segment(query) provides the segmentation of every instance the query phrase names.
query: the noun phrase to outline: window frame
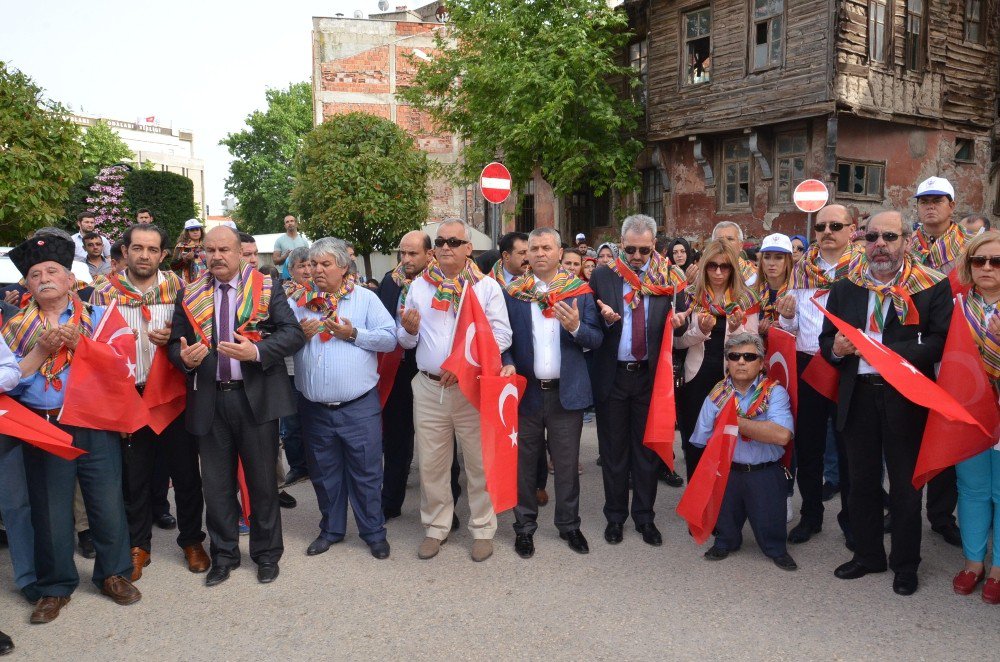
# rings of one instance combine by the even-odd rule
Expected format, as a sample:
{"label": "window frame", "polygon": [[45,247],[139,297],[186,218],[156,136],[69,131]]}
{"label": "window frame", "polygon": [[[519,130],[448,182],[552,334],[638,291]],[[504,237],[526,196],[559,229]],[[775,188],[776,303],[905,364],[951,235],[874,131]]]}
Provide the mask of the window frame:
{"label": "window frame", "polygon": [[[904,29],[904,43],[903,62],[904,70],[912,72],[921,73],[926,70],[927,48],[927,15],[929,0],[905,0]],[[911,29],[913,19],[919,20],[919,32],[914,33]],[[917,12],[911,9],[915,3],[920,3],[921,10]],[[914,47],[916,49],[914,56],[915,61],[911,61],[911,52]]]}
{"label": "window frame", "polygon": [[[689,88],[704,85],[709,85],[712,81],[711,63],[713,46],[712,35],[713,18],[711,5],[705,5],[700,7],[685,10],[681,12],[680,28],[681,34],[680,38],[681,52],[680,86]],[[707,78],[693,82],[689,81],[689,74],[690,68],[689,61],[690,53],[689,48],[690,43],[708,38],[709,44],[709,65],[706,71]],[[709,25],[707,35],[702,35],[695,38],[689,38],[687,34],[687,26],[688,17],[693,14],[698,14],[705,11],[709,13]]]}
{"label": "window frame", "polygon": [[[633,100],[640,105],[645,110],[647,106],[648,94],[648,45],[649,39],[647,37],[629,44],[627,54],[629,65],[636,72],[640,85],[633,89]],[[633,58],[633,48],[638,47],[638,57]]]}
{"label": "window frame", "polygon": [[[892,23],[892,0],[868,0],[868,59],[870,63],[875,63],[884,65],[888,64],[888,60],[891,53],[890,42]],[[881,51],[876,54],[877,41],[875,39],[876,35],[874,31],[878,29],[881,24]],[[880,25],[876,19],[875,10],[880,6],[884,9],[883,21]]]}
{"label": "window frame", "polygon": [[656,221],[658,227],[665,224],[663,197],[663,187],[662,174],[658,168],[651,166],[640,171],[642,184],[640,203],[640,208],[643,214],[648,215]]}
{"label": "window frame", "polygon": [[[755,5],[758,0],[749,0],[749,25],[747,63],[749,73],[758,73],[782,67],[784,63],[786,40],[787,12],[787,0],[781,0],[782,6],[780,13],[769,14],[765,17],[755,18]],[[756,36],[757,26],[762,23],[766,23],[768,32],[767,51],[768,55],[766,65],[757,66],[755,60]],[[773,23],[774,19],[779,19],[781,27],[779,36],[781,53],[776,62],[772,60],[773,41],[774,37]]]}
{"label": "window frame", "polygon": [[[956,136],[954,146],[954,162],[961,164],[976,164],[975,153],[975,141],[973,138],[964,136]],[[970,151],[970,156],[967,158],[959,158],[959,154],[961,149],[959,143],[961,141],[968,144]]]}
{"label": "window frame", "polygon": [[[979,45],[985,45],[986,30],[987,26],[983,16],[983,0],[965,0],[965,8],[963,20],[963,39],[967,42]],[[974,23],[978,25],[978,38],[974,39],[970,38],[970,23]],[[978,14],[973,22],[971,14],[973,6],[978,7]]]}
{"label": "window frame", "polygon": [[[530,179],[525,185],[519,196],[520,197],[519,204],[515,218],[515,228],[521,232],[529,232],[535,228],[536,220],[534,201],[535,195],[534,180]],[[528,222],[530,219],[530,226]]]}
{"label": "window frame", "polygon": [[[838,158],[836,162],[837,174],[837,186],[834,192],[836,200],[881,201],[885,199],[885,185],[886,162],[842,158]],[[842,178],[840,176],[840,170],[843,165],[848,165],[853,173],[854,168],[861,166],[865,167],[865,193],[857,193],[841,191]],[[871,167],[877,167],[881,170],[879,192],[875,194],[868,193],[870,179],[869,175]]]}
{"label": "window frame", "polygon": [[[723,211],[746,211],[752,209],[753,201],[753,183],[754,165],[753,156],[749,148],[749,140],[745,137],[724,139],[720,144],[721,149],[719,154],[720,162],[719,209]],[[731,183],[728,176],[728,166],[734,164],[745,164],[747,169],[747,199],[746,203],[740,202],[729,203],[727,199],[727,189]],[[727,147],[733,143],[740,143],[746,152],[745,158],[729,159],[726,155]],[[736,190],[738,191],[742,182],[739,177],[739,170],[737,170]]]}
{"label": "window frame", "polygon": [[[775,134],[774,141],[773,177],[774,181],[773,194],[773,200],[776,205],[794,205],[793,197],[795,186],[809,178],[807,172],[809,152],[809,134],[805,129],[797,130],[782,131]],[[781,172],[781,165],[783,161],[791,161],[798,158],[802,159],[802,178],[798,180],[794,177],[794,168],[790,170],[790,174],[787,200],[781,199],[781,185],[782,181]],[[804,148],[801,152],[796,150],[783,153],[779,150],[779,141],[784,137],[801,137],[804,141]]]}

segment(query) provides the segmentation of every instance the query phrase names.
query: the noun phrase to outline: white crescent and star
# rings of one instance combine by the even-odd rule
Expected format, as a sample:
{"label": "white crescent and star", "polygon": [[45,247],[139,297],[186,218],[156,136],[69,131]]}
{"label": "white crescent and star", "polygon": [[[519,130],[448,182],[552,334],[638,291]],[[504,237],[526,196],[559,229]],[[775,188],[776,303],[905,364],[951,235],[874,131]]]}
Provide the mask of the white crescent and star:
{"label": "white crescent and star", "polygon": [[[505,402],[508,397],[513,397],[516,403],[518,399],[518,395],[517,388],[512,384],[508,383],[503,388],[500,393],[498,400],[499,417],[502,425],[507,428],[504,415],[504,406]],[[517,445],[518,432],[514,429],[509,436],[512,447]]]}
{"label": "white crescent and star", "polygon": [[789,369],[785,358],[781,352],[774,352],[770,358],[769,363],[769,368],[773,368],[774,364],[780,364],[782,368],[784,376],[784,380],[778,380],[787,383],[789,376]]}
{"label": "white crescent and star", "polygon": [[475,338],[476,330],[475,324],[469,324],[466,330],[466,334],[464,348],[466,361],[477,368],[482,366],[472,357],[471,348],[472,343]]}

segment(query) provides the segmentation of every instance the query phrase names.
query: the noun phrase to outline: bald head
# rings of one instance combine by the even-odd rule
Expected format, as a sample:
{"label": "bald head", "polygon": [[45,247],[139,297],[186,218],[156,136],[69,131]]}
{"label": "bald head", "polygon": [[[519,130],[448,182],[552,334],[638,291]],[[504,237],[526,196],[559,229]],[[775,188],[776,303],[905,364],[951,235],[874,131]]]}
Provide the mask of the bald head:
{"label": "bald head", "polygon": [[209,269],[219,282],[229,282],[237,275],[242,252],[240,238],[237,231],[226,226],[218,226],[208,232],[203,245],[206,255],[206,261]]}
{"label": "bald head", "polygon": [[853,222],[852,216],[850,211],[846,206],[838,204],[832,204],[826,206],[817,213],[817,222],[824,220],[827,221],[839,221],[849,223]]}
{"label": "bald head", "polygon": [[417,230],[409,232],[403,236],[400,242],[399,251],[400,261],[408,278],[413,278],[425,268],[431,257],[432,244],[429,235],[425,232]]}

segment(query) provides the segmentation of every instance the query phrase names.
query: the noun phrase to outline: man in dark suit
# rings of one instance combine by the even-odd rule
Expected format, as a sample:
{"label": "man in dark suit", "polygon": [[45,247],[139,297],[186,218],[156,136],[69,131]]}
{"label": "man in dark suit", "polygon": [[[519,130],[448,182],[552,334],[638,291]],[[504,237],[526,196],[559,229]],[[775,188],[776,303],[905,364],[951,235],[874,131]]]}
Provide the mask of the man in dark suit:
{"label": "man in dark suit", "polygon": [[548,444],[554,470],[555,494],[555,523],[561,537],[578,553],[589,553],[588,543],[580,530],[578,461],[584,410],[592,404],[592,392],[583,349],[596,349],[603,339],[594,303],[587,284],[560,268],[562,254],[560,234],[552,228],[537,228],[530,233],[528,240],[529,272],[513,281],[505,292],[505,301],[512,330],[512,345],[504,354],[504,374],[516,372],[527,377],[527,387],[519,405],[518,472],[518,503],[515,509],[515,550],[523,559],[534,555],[533,535],[537,529],[538,508],[536,467]]}
{"label": "man in dark suit", "polygon": [[212,567],[205,581],[209,587],[227,580],[231,570],[241,565],[238,541],[237,460],[241,459],[250,497],[250,556],[258,565],[258,581],[268,584],[278,576],[278,561],[283,551],[277,484],[278,418],[296,412],[283,359],[302,348],[306,339],[289,306],[280,286],[241,260],[241,245],[238,233],[227,227],[218,227],[208,232],[204,244],[209,270],[190,284],[177,297],[168,349],[171,361],[187,374],[186,428],[198,438],[202,466],[207,526],[211,542]]}
{"label": "man in dark suit", "polygon": [[655,453],[642,444],[658,358],[664,332],[666,317],[671,308],[674,287],[684,279],[676,268],[668,267],[654,251],[656,224],[649,216],[635,215],[624,219],[622,226],[622,254],[611,267],[601,266],[593,272],[590,282],[604,325],[604,338],[594,357],[594,374],[603,376],[594,385],[598,437],[605,491],[606,541],[613,545],[621,542],[624,523],[629,514],[629,477],[634,485],[631,507],[633,522],[647,544],[662,545],[662,538],[653,521],[657,482],[658,459]]}
{"label": "man in dark suit", "polygon": [[[883,540],[882,463],[884,457],[890,484],[890,512],[893,522],[888,566],[895,573],[893,588],[898,595],[909,595],[917,590],[921,535],[921,491],[913,488],[911,483],[928,410],[909,402],[861,357],[852,343],[827,320],[819,337],[821,354],[840,369],[837,425],[845,440],[851,489],[849,507],[856,548],[853,559],[837,568],[834,575],[844,580],[886,571],[887,561]],[[833,285],[827,303],[828,311],[887,346],[931,379],[935,365],[941,358],[953,308],[949,283],[943,275],[916,262],[906,251],[912,230],[899,212],[887,211],[873,215],[867,228],[865,255],[848,276]]]}

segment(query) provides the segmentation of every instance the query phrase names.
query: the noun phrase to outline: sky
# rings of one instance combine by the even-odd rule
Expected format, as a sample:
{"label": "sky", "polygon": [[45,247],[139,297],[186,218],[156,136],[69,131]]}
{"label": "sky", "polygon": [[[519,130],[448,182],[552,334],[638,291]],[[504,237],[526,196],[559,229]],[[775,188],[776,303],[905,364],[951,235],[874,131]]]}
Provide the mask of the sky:
{"label": "sky", "polygon": [[[229,133],[245,128],[244,118],[255,109],[265,108],[265,90],[311,79],[311,17],[377,12],[377,0],[299,0],[265,1],[175,0],[163,3],[152,3],[99,0],[84,3],[65,0],[0,0],[0,60],[30,76],[45,92],[45,96],[69,106],[73,111],[128,121],[153,115],[159,124],[193,131],[195,156],[205,161],[206,199],[210,214],[220,214],[230,154],[217,143]],[[413,8],[425,1],[405,3]],[[405,2],[389,1],[392,8]]]}

